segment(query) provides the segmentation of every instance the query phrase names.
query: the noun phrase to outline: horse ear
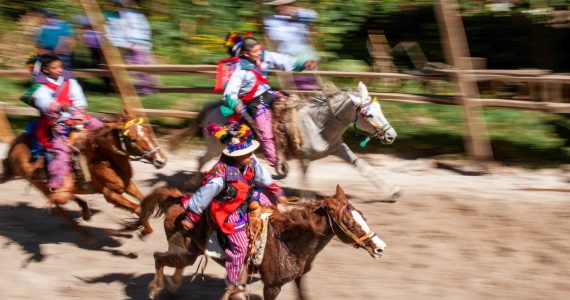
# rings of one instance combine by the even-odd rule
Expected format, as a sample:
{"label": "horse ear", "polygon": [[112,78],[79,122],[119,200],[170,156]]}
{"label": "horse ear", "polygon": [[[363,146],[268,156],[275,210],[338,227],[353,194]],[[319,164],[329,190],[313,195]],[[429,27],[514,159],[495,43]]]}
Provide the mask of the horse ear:
{"label": "horse ear", "polygon": [[325,200],[326,205],[329,209],[336,210],[339,208],[338,200],[334,197],[330,198],[328,196]]}
{"label": "horse ear", "polygon": [[369,95],[368,90],[365,84],[361,81],[360,81],[358,85],[358,90],[361,96],[361,98],[363,102],[367,102],[369,98]]}
{"label": "horse ear", "polygon": [[348,201],[347,200],[346,194],[340,186],[341,185],[337,185],[336,190],[336,197],[339,201],[344,202]]}

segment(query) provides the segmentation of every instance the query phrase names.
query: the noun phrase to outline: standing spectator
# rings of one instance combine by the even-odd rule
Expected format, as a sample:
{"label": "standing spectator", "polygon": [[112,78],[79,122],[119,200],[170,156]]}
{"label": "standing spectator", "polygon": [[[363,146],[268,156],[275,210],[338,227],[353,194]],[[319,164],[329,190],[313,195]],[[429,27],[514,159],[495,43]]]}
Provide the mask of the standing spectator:
{"label": "standing spectator", "polygon": [[60,59],[65,70],[71,70],[73,63],[73,52],[75,44],[75,40],[73,36],[74,32],[67,22],[58,18],[57,14],[46,9],[39,10],[43,17],[43,25],[39,28],[36,40],[38,51],[41,54],[45,52],[54,52]]}
{"label": "standing spectator", "polygon": [[90,60],[89,67],[95,68],[96,67],[103,63],[100,40],[101,38],[101,32],[94,30],[88,18],[84,15],[78,15],[76,18],[76,23],[79,27],[79,31],[78,38],[82,43],[90,52]]}
{"label": "standing spectator", "polygon": [[[315,21],[318,15],[314,10],[299,8],[294,5],[295,0],[275,0],[270,2],[266,2],[263,4],[274,6],[275,15],[265,18],[264,23],[265,30],[271,40],[275,45],[277,52],[286,54],[304,60],[318,60],[318,56],[316,52],[310,44],[310,32],[308,24]],[[314,76],[300,75],[294,75],[295,83],[299,89],[306,90],[319,89]]]}
{"label": "standing spectator", "polygon": [[[154,62],[151,51],[152,46],[151,37],[151,29],[149,23],[144,14],[138,11],[135,3],[129,0],[112,0],[118,13],[115,15],[107,14],[106,33],[108,38],[114,46],[122,49],[125,59],[128,64],[149,64]],[[150,74],[142,72],[131,72],[133,78],[133,82],[139,94],[150,94],[154,92],[156,88],[155,80]]]}

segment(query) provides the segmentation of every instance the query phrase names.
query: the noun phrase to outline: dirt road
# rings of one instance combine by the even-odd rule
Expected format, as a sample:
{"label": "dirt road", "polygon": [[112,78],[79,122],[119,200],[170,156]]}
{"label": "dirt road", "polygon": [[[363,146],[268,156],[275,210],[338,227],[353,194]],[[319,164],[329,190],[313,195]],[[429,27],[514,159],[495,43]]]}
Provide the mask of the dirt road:
{"label": "dirt road", "polygon": [[[500,168],[491,175],[471,177],[435,168],[430,160],[404,160],[382,155],[370,155],[365,157],[375,168],[403,187],[404,195],[395,203],[376,202],[375,190],[350,167],[333,158],[316,162],[310,166],[309,181],[302,181],[294,163],[292,173],[281,185],[333,195],[336,184],[341,184],[357,208],[363,211],[371,227],[389,244],[381,260],[375,261],[364,251],[333,241],[320,253],[306,281],[306,292],[313,299],[570,299],[570,198],[567,192],[528,192],[522,188],[570,188],[558,170],[531,171],[513,168]],[[159,219],[152,222],[156,232],[145,241],[132,237],[109,237],[104,230],[119,228],[118,221],[131,216],[106,202],[100,194],[84,197],[96,213],[90,222],[78,221],[88,230],[101,238],[103,247],[92,249],[56,215],[49,215],[44,210],[47,201],[34,190],[27,192],[27,184],[19,179],[0,185],[0,246],[2,250],[0,268],[0,299],[146,299],[148,282],[152,279],[154,269],[153,252],[166,250],[166,244]],[[221,295],[224,284],[224,269],[210,262],[206,270],[206,281],[188,284],[194,268],[187,268],[181,295],[174,297],[164,294],[160,299],[215,299]],[[171,157],[167,167],[160,171],[136,162],[136,181],[146,195],[153,184],[160,185],[160,180],[172,179],[179,170],[194,171],[196,164],[190,153],[181,153]],[[279,299],[295,299],[295,287],[290,284],[283,289]],[[259,280],[248,287],[253,294],[262,295],[262,286]],[[75,202],[65,205],[79,217]],[[0,153],[5,154],[5,145],[0,145]]]}

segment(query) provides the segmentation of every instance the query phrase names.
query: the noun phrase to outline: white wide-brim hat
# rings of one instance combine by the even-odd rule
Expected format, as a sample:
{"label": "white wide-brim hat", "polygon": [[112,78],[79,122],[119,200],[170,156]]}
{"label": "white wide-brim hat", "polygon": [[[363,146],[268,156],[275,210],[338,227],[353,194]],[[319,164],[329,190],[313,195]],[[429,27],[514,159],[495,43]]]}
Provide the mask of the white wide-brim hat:
{"label": "white wide-brim hat", "polygon": [[251,144],[247,148],[236,150],[230,153],[230,151],[227,147],[222,151],[224,155],[231,157],[236,157],[246,155],[251,153],[255,151],[260,145],[261,144],[257,141],[252,139]]}
{"label": "white wide-brim hat", "polygon": [[297,0],[276,0],[272,1],[263,3],[265,5],[283,5],[292,3],[296,1]]}

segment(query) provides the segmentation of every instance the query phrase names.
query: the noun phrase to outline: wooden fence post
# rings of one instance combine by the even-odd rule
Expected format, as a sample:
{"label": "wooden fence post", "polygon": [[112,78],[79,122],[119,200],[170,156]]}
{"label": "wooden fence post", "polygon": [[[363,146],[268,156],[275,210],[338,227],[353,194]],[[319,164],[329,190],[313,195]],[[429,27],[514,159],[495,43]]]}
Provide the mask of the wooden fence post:
{"label": "wooden fence post", "polygon": [[128,72],[124,65],[122,58],[118,49],[111,45],[105,37],[104,18],[99,6],[96,0],[79,0],[90,22],[95,30],[101,33],[102,38],[100,40],[102,52],[114,82],[124,103],[125,111],[141,117],[146,117],[142,104],[133,85]]}
{"label": "wooden fence post", "polygon": [[0,142],[11,142],[15,137],[9,122],[6,116],[5,109],[5,107],[6,103],[0,102]]}
{"label": "wooden fence post", "polygon": [[466,36],[456,0],[438,0],[436,6],[436,13],[447,63],[459,70],[456,74],[456,78],[459,88],[459,96],[462,101],[465,116],[466,126],[466,132],[464,136],[464,142],[469,156],[480,161],[489,161],[493,159],[492,151],[483,115],[481,111],[481,103],[475,99],[479,99],[479,94],[475,79],[473,75],[460,71],[462,70],[472,70],[472,66]]}

